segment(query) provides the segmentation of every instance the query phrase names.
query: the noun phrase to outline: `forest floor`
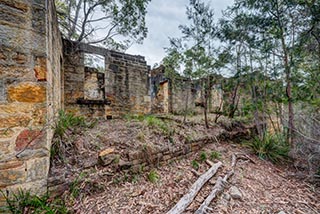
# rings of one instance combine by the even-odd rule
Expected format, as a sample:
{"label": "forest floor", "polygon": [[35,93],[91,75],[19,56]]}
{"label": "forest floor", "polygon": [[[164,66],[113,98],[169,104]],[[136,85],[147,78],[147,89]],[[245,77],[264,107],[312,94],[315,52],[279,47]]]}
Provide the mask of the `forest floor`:
{"label": "forest floor", "polygon": [[[51,169],[51,176],[63,171],[70,188],[65,189],[64,196],[68,199],[68,204],[75,213],[83,214],[98,213],[122,214],[141,213],[165,213],[170,210],[189,189],[199,176],[211,167],[203,159],[209,159],[213,162],[221,161],[223,165],[212,179],[203,187],[190,206],[186,209],[185,213],[194,213],[202,202],[209,194],[218,176],[224,176],[230,168],[232,155],[238,153],[244,154],[254,161],[242,160],[238,161],[233,175],[226,186],[223,193],[209,205],[214,210],[210,213],[238,213],[267,214],[283,212],[289,214],[315,214],[320,213],[320,189],[294,176],[295,171],[289,164],[275,165],[267,160],[263,160],[254,155],[248,148],[238,143],[229,142],[228,140],[218,139],[204,146],[201,150],[165,163],[138,172],[122,171],[115,172],[106,167],[95,165],[91,167],[82,167],[89,164],[85,160],[96,162],[97,154],[103,149],[112,146],[116,146],[118,150],[123,151],[138,149],[140,145],[147,142],[159,146],[171,143],[154,127],[146,126],[142,120],[120,120],[100,121],[93,128],[73,135],[72,139],[78,152],[68,155],[67,164],[61,165],[56,160]],[[210,132],[217,132],[222,129],[222,123],[216,125],[211,121],[210,130],[205,129],[203,123],[199,117],[194,117],[188,120],[194,125],[179,126],[178,122],[170,122],[169,126],[177,131],[171,136],[178,146],[182,136],[190,138],[206,135]],[[236,187],[241,193],[241,199],[235,199],[230,196],[230,187]],[[226,119],[220,118],[226,123]]]}

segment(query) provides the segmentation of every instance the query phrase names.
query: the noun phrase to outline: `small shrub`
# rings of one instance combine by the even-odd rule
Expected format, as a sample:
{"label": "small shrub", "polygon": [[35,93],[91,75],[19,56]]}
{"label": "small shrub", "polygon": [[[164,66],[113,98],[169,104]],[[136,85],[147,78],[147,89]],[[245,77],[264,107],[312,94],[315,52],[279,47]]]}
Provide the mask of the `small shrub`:
{"label": "small shrub", "polygon": [[70,185],[70,193],[73,198],[77,198],[80,194],[80,182],[81,180],[84,176],[84,174],[80,174]]}
{"label": "small shrub", "polygon": [[290,148],[289,144],[286,141],[284,136],[279,134],[275,135],[265,134],[262,140],[256,137],[251,141],[245,143],[245,145],[251,148],[255,154],[256,154],[261,158],[270,160],[275,163],[277,162],[284,161],[288,159],[288,155]]}
{"label": "small shrub", "polygon": [[197,170],[198,170],[200,166],[198,162],[195,160],[194,159],[191,163],[192,167]]}
{"label": "small shrub", "polygon": [[150,115],[146,117],[145,116],[145,120],[147,124],[147,126],[149,126],[159,128],[164,131],[168,131],[168,127],[167,126],[162,120],[151,115]]}
{"label": "small shrub", "polygon": [[95,125],[97,121],[96,121],[89,123],[85,121],[84,117],[79,117],[74,115],[70,113],[67,113],[60,109],[59,114],[59,115],[53,127],[56,138],[53,141],[51,149],[51,156],[52,158],[58,156],[58,158],[62,159],[62,161],[65,157],[65,151],[73,145],[69,142],[71,134],[75,132],[77,128],[91,128]]}
{"label": "small shrub", "polygon": [[151,170],[148,175],[148,180],[153,183],[155,183],[159,180],[159,176],[157,172],[155,170]]}
{"label": "small shrub", "polygon": [[207,153],[204,151],[201,152],[199,157],[201,162],[203,162],[207,160]]}
{"label": "small shrub", "polygon": [[212,160],[219,159],[221,158],[221,154],[219,152],[215,151],[211,151],[210,155],[210,159]]}
{"label": "small shrub", "polygon": [[131,178],[132,183],[137,183],[138,182],[140,178],[139,179],[139,175],[135,174],[133,175],[132,176],[132,180]]}
{"label": "small shrub", "polygon": [[133,114],[127,113],[129,114],[124,115],[124,119],[128,120],[129,122],[133,120],[135,121],[139,121],[142,122],[145,118],[145,116],[143,115]]}
{"label": "small shrub", "polygon": [[191,117],[197,115],[197,113],[191,109],[189,108],[186,110],[182,110],[174,112],[173,111],[173,115],[183,116],[185,115]]}
{"label": "small shrub", "polygon": [[56,135],[62,138],[65,134],[67,130],[77,126],[83,127],[87,127],[90,125],[86,124],[84,117],[82,117],[74,116],[74,115],[70,113],[66,113],[65,111],[61,110],[60,109],[58,118],[53,128],[54,128],[55,132]]}
{"label": "small shrub", "polygon": [[115,176],[115,178],[114,176],[112,180],[113,184],[120,184],[122,182],[122,178],[119,176]]}
{"label": "small shrub", "polygon": [[67,209],[63,200],[59,199],[53,199],[55,200],[50,199],[48,194],[41,196],[31,195],[31,193],[27,191],[19,190],[17,194],[13,193],[9,196],[1,192],[5,199],[7,204],[7,206],[3,208],[0,208],[0,211],[8,212],[8,211],[14,214],[27,214],[31,213],[40,214],[44,213],[49,214],[59,213],[60,214],[65,214],[69,213],[68,209]]}

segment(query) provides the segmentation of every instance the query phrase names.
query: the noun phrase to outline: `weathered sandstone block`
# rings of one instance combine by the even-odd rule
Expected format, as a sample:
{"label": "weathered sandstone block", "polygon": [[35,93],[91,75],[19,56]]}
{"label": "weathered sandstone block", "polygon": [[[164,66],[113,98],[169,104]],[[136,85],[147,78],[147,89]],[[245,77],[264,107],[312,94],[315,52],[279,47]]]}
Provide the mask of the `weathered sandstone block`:
{"label": "weathered sandstone block", "polygon": [[20,161],[15,161],[11,162],[8,162],[0,164],[0,187],[2,188],[11,185],[19,183],[24,182],[26,178],[26,172],[24,163]]}
{"label": "weathered sandstone block", "polygon": [[12,102],[15,101],[21,102],[36,103],[40,103],[45,101],[46,99],[46,89],[44,86],[27,83],[23,83],[16,86],[10,86],[8,89],[8,100]]}
{"label": "weathered sandstone block", "polygon": [[20,151],[26,147],[27,145],[29,149],[31,148],[35,149],[37,148],[41,148],[41,141],[43,141],[43,132],[42,132],[39,130],[23,130],[19,135],[16,140],[15,149],[16,151]]}
{"label": "weathered sandstone block", "polygon": [[29,123],[31,121],[31,117],[26,115],[8,115],[6,116],[0,116],[0,128],[15,127],[20,127],[18,126],[26,127]]}
{"label": "weathered sandstone block", "polygon": [[36,77],[38,81],[46,81],[47,70],[46,65],[46,59],[42,57],[38,57],[36,60],[36,64],[34,68],[35,74]]}

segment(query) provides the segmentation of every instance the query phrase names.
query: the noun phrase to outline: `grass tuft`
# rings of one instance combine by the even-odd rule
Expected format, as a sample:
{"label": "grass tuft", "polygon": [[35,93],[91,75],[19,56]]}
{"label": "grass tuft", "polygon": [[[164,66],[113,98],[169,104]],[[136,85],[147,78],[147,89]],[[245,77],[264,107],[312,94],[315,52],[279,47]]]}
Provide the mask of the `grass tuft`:
{"label": "grass tuft", "polygon": [[210,159],[213,160],[220,159],[221,158],[221,154],[219,152],[215,151],[211,151],[210,155]]}
{"label": "grass tuft", "polygon": [[77,129],[82,128],[92,128],[96,123],[96,121],[92,122],[86,122],[84,117],[82,117],[76,116],[70,113],[66,113],[65,111],[61,110],[60,109],[58,117],[54,124],[53,129],[54,129],[55,139],[52,144],[51,151],[51,157],[57,157],[62,160],[66,157],[65,156],[66,149],[72,146],[72,143],[69,142],[71,137],[73,133],[75,133]]}
{"label": "grass tuft", "polygon": [[252,149],[253,152],[261,158],[263,159],[267,159],[275,163],[288,160],[288,154],[290,150],[290,146],[289,145],[286,141],[284,136],[280,134],[273,135],[267,134],[265,134],[262,140],[256,137],[251,141],[246,142],[244,145]]}
{"label": "grass tuft", "polygon": [[203,162],[207,160],[207,153],[204,151],[203,150],[200,154],[199,158],[201,162]]}
{"label": "grass tuft", "polygon": [[155,183],[159,180],[160,176],[158,174],[155,170],[151,170],[148,175],[147,177],[148,179],[151,183]]}
{"label": "grass tuft", "polygon": [[198,170],[200,166],[201,165],[197,162],[199,161],[193,160],[192,159],[191,166],[196,170]]}
{"label": "grass tuft", "polygon": [[43,196],[39,196],[33,195],[28,191],[19,190],[17,193],[12,193],[10,196],[1,191],[1,192],[4,197],[6,201],[7,205],[6,207],[1,207],[0,212],[10,212],[14,214],[27,214],[31,213],[40,214],[44,213],[49,214],[53,214],[57,213],[61,214],[65,214],[69,213],[68,209],[67,209],[63,200],[59,199],[50,199],[48,194]]}

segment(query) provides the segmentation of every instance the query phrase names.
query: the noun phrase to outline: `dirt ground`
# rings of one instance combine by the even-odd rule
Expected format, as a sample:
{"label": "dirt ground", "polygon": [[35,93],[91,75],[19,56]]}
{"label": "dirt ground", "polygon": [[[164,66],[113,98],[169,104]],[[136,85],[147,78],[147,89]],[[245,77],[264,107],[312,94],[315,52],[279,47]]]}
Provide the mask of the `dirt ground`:
{"label": "dirt ground", "polygon": [[[206,154],[217,153],[221,156],[211,161],[215,162],[221,161],[223,166],[213,178],[202,189],[193,202],[187,209],[185,213],[193,213],[208,195],[212,188],[218,176],[224,176],[230,168],[232,154],[239,153],[248,155],[254,162],[242,159],[237,162],[235,174],[231,177],[222,194],[209,205],[214,210],[210,213],[241,213],[264,214],[284,212],[288,214],[315,214],[320,213],[320,189],[306,182],[291,175],[295,173],[293,169],[284,165],[280,166],[275,165],[268,161],[260,159],[249,150],[241,145],[218,140],[207,145],[200,151],[175,160],[171,160],[166,164],[153,168],[150,174],[150,169],[137,172],[112,172],[107,168],[97,166],[84,170],[70,169],[71,165],[68,166],[73,180],[70,190],[64,193],[68,200],[68,205],[72,207],[75,213],[83,214],[98,213],[114,214],[149,213],[155,214],[168,212],[186,192],[197,179],[199,175],[194,172],[195,162],[199,163],[198,174],[203,173],[211,167],[199,159],[205,150]],[[75,138],[80,150],[87,151],[87,156],[95,157],[95,153],[101,149],[101,142],[116,142],[122,144],[124,148],[128,146],[133,149],[139,144],[134,141],[126,141],[126,139],[140,139],[139,134],[142,129],[141,124],[137,124],[118,121],[111,126],[104,126],[100,123],[92,129]],[[231,185],[237,187],[242,194],[242,199],[233,199],[229,194]],[[150,140],[158,144],[165,142],[159,134],[145,136],[143,140]],[[52,172],[63,170],[56,165]],[[155,182],[151,182],[151,176],[156,177]]]}

